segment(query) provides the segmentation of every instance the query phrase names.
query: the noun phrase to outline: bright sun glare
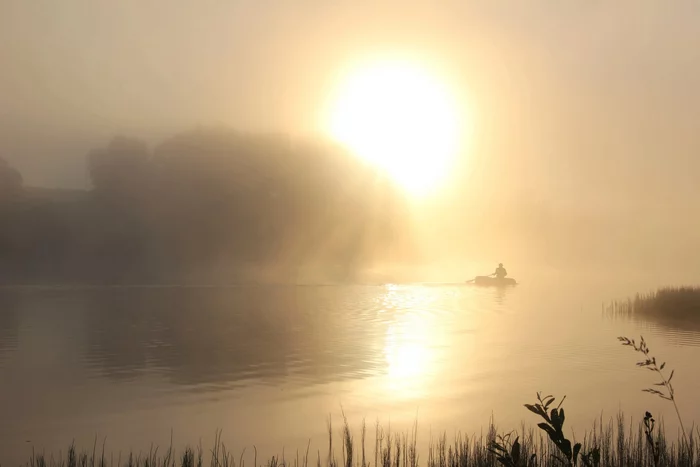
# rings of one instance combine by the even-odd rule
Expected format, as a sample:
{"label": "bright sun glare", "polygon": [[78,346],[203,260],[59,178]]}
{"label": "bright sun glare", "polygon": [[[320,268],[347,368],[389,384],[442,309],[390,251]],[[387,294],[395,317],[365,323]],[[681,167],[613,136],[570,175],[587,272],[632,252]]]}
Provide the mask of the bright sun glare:
{"label": "bright sun glare", "polygon": [[326,123],[331,136],[357,155],[380,167],[408,191],[413,194],[422,194],[438,185],[449,171],[449,166],[459,150],[460,123],[453,94],[441,83],[421,67],[405,62],[382,61],[378,63],[361,67],[342,81],[335,97]]}

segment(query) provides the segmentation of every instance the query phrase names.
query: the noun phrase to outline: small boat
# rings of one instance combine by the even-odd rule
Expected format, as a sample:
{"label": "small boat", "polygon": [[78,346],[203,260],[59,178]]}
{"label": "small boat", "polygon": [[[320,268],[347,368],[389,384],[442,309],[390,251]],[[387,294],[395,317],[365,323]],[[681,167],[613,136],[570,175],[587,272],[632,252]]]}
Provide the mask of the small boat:
{"label": "small boat", "polygon": [[518,283],[512,278],[500,278],[489,276],[477,276],[466,283],[472,283],[476,285],[485,286],[512,286]]}

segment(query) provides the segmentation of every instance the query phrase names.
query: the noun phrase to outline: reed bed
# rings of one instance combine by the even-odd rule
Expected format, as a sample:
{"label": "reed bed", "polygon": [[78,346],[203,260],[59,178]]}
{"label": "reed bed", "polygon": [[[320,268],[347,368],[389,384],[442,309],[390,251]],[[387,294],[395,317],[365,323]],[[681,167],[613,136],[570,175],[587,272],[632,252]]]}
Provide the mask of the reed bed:
{"label": "reed bed", "polygon": [[655,316],[682,319],[700,319],[700,286],[681,286],[679,287],[667,287],[661,288],[654,292],[643,294],[638,294],[633,298],[622,301],[615,301],[604,307],[605,311],[618,315],[633,316]]}

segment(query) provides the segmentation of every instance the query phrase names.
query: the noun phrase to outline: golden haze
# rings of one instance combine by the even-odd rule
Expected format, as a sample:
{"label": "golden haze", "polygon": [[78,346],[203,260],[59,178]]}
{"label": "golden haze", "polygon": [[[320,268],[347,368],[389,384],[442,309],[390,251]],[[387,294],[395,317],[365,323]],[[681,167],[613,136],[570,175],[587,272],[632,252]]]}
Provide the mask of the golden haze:
{"label": "golden haze", "polygon": [[467,117],[465,108],[460,108],[456,93],[425,64],[396,57],[362,61],[342,76],[332,94],[322,119],[322,125],[328,134],[355,154],[383,170],[409,194],[419,196],[434,190],[445,178],[464,146]]}

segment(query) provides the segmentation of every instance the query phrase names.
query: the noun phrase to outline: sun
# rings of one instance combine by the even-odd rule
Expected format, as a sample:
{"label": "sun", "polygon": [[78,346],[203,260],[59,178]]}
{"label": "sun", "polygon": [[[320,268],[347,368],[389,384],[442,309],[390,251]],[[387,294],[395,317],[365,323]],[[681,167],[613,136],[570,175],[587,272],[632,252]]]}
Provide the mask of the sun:
{"label": "sun", "polygon": [[426,69],[417,64],[404,61],[383,60],[375,63],[362,65],[342,79],[331,101],[330,109],[325,120],[326,129],[330,136],[360,157],[376,165],[412,194],[423,194],[433,189],[442,181],[449,171],[451,163],[458,153],[460,144],[460,117],[453,93]]}

